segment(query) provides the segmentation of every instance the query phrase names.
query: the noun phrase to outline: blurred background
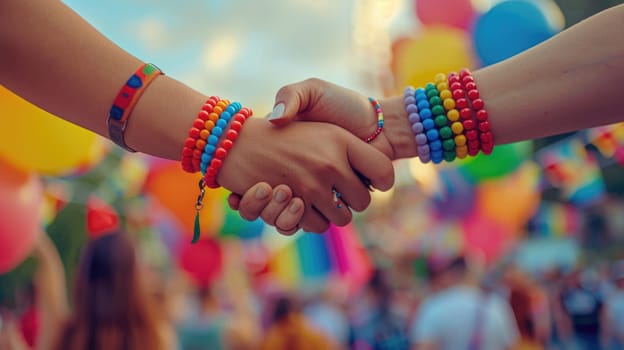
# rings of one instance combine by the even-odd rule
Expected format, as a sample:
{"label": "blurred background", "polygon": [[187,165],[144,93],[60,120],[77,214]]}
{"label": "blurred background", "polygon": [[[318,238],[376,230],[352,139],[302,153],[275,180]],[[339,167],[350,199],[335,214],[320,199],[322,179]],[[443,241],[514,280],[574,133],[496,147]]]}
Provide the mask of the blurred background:
{"label": "blurred background", "polygon": [[[387,193],[375,193],[371,207],[346,227],[332,227],[323,235],[302,233],[286,238],[260,221],[245,221],[227,207],[223,189],[206,193],[201,242],[191,245],[197,177],[183,172],[178,163],[121,151],[100,137],[50,116],[0,87],[0,114],[32,116],[40,127],[32,131],[32,119],[8,117],[0,135],[0,339],[10,330],[32,347],[40,338],[50,303],[67,300],[71,311],[80,308],[76,283],[94,281],[95,269],[80,277],[85,264],[92,264],[99,245],[124,231],[136,253],[138,273],[147,283],[180,349],[256,348],[298,348],[292,343],[285,347],[270,337],[283,314],[296,313],[302,322],[295,329],[320,348],[401,349],[412,346],[420,302],[438,292],[434,278],[459,258],[466,260],[471,275],[486,289],[495,290],[509,302],[520,336],[536,348],[589,349],[624,335],[622,319],[606,317],[614,299],[622,306],[624,267],[617,264],[624,255],[624,123],[531,141],[497,147],[489,159],[475,158],[443,165],[423,165],[416,159],[395,162],[397,185]],[[624,3],[616,0],[290,0],[86,1],[66,0],[67,4],[118,45],[145,61],[155,63],[168,74],[207,94],[216,94],[244,102],[262,116],[271,111],[275,92],[283,85],[314,76],[378,97],[400,93],[406,85],[424,85],[438,72],[486,66],[508,58],[609,7]],[[367,318],[379,308],[390,310],[388,318]],[[103,252],[115,260],[115,240]],[[532,332],[523,331],[528,321]]]}

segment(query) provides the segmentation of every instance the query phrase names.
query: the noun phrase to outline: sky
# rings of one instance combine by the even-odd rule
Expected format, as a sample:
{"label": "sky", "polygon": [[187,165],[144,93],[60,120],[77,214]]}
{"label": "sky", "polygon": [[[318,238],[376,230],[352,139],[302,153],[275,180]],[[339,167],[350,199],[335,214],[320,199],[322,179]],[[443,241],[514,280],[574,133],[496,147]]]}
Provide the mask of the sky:
{"label": "sky", "polygon": [[[78,0],[63,1],[115,43],[144,61],[154,63],[171,76],[208,95],[216,95],[233,100],[238,100],[260,112],[270,111],[275,93],[281,86],[311,77],[317,77],[364,92],[371,88],[360,80],[357,68],[367,63],[354,64],[356,57],[354,47],[354,14],[365,0],[203,0],[170,1],[166,0],[114,0],[108,1]],[[385,3],[397,3],[391,0]]]}

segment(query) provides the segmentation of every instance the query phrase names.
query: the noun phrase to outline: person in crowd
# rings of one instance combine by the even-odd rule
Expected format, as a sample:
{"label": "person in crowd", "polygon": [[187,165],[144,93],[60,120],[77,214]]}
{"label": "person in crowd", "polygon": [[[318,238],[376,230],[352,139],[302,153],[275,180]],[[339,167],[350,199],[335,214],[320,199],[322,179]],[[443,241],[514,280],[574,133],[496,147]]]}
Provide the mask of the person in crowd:
{"label": "person in crowd", "polygon": [[297,305],[294,298],[287,295],[280,295],[275,301],[272,310],[272,317],[271,322],[263,340],[262,340],[259,348],[262,350],[294,350],[339,349],[339,345],[331,342],[323,333],[311,327],[302,314],[299,305]]}
{"label": "person in crowd", "polygon": [[611,265],[611,278],[614,285],[614,289],[606,299],[603,310],[603,336],[605,340],[606,348],[610,350],[620,349],[624,349],[624,260],[618,260]]}
{"label": "person in crowd", "polygon": [[35,349],[51,350],[98,349],[157,349],[167,350],[176,348],[177,343],[173,326],[168,320],[163,305],[156,300],[143,279],[134,244],[130,237],[125,232],[111,232],[90,240],[84,249],[76,275],[72,297],[73,305],[69,307],[64,270],[54,243],[43,233],[40,238],[35,253],[38,265],[35,281],[36,289],[45,292],[37,293],[41,327],[36,343]]}
{"label": "person in crowd", "polygon": [[494,293],[485,293],[478,284],[478,280],[471,272],[468,266],[467,259],[463,256],[459,256],[438,264],[431,268],[431,277],[440,290],[431,295],[421,304],[416,317],[410,328],[410,336],[413,344],[412,349],[416,350],[435,349],[443,350],[460,349],[484,350],[495,349],[514,349],[519,340],[519,335],[514,316],[509,304],[506,300]]}
{"label": "person in crowd", "polygon": [[351,323],[351,335],[350,344],[353,349],[405,350],[409,349],[409,342],[406,321],[393,307],[394,294],[392,286],[389,281],[388,273],[381,269],[375,269],[361,296],[355,299],[352,306],[353,312]]}
{"label": "person in crowd", "polygon": [[557,318],[560,323],[559,328],[563,342],[569,346],[575,347],[581,349],[601,349],[601,343],[600,337],[601,333],[601,317],[604,304],[603,298],[599,291],[598,286],[583,280],[583,275],[584,271],[580,268],[575,268],[568,273],[564,278],[564,282],[558,296],[558,301],[560,306],[557,310],[562,314]]}

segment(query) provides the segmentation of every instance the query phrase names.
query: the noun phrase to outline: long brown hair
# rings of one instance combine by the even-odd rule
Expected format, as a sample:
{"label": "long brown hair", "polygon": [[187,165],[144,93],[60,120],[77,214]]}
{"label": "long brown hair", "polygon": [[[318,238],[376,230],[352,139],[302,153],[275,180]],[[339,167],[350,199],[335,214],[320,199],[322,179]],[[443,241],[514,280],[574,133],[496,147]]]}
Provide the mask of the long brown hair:
{"label": "long brown hair", "polygon": [[75,285],[73,312],[59,338],[57,349],[72,350],[117,350],[152,349],[160,350],[165,348],[164,336],[162,332],[162,319],[154,308],[152,296],[147,293],[139,276],[135,247],[126,233],[116,232],[99,237],[89,242],[81,259]]}

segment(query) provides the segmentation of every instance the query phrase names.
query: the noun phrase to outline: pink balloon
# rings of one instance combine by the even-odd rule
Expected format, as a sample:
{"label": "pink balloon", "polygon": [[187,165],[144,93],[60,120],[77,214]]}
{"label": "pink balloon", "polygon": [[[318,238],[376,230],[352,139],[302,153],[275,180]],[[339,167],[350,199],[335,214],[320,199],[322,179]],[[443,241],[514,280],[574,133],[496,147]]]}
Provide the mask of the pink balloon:
{"label": "pink balloon", "polygon": [[24,260],[30,253],[36,242],[37,236],[42,229],[40,220],[42,197],[42,187],[38,178],[34,175],[16,169],[0,158],[0,273],[8,272]]}
{"label": "pink balloon", "polygon": [[465,217],[462,221],[463,234],[464,238],[464,249],[466,254],[471,255],[478,255],[485,259],[486,264],[492,264],[502,257],[513,245],[514,241],[514,236],[509,229],[506,228],[477,212],[473,212]]}
{"label": "pink balloon", "polygon": [[471,0],[415,0],[415,7],[417,18],[425,25],[445,25],[468,30],[471,26],[476,14],[471,2]]}

